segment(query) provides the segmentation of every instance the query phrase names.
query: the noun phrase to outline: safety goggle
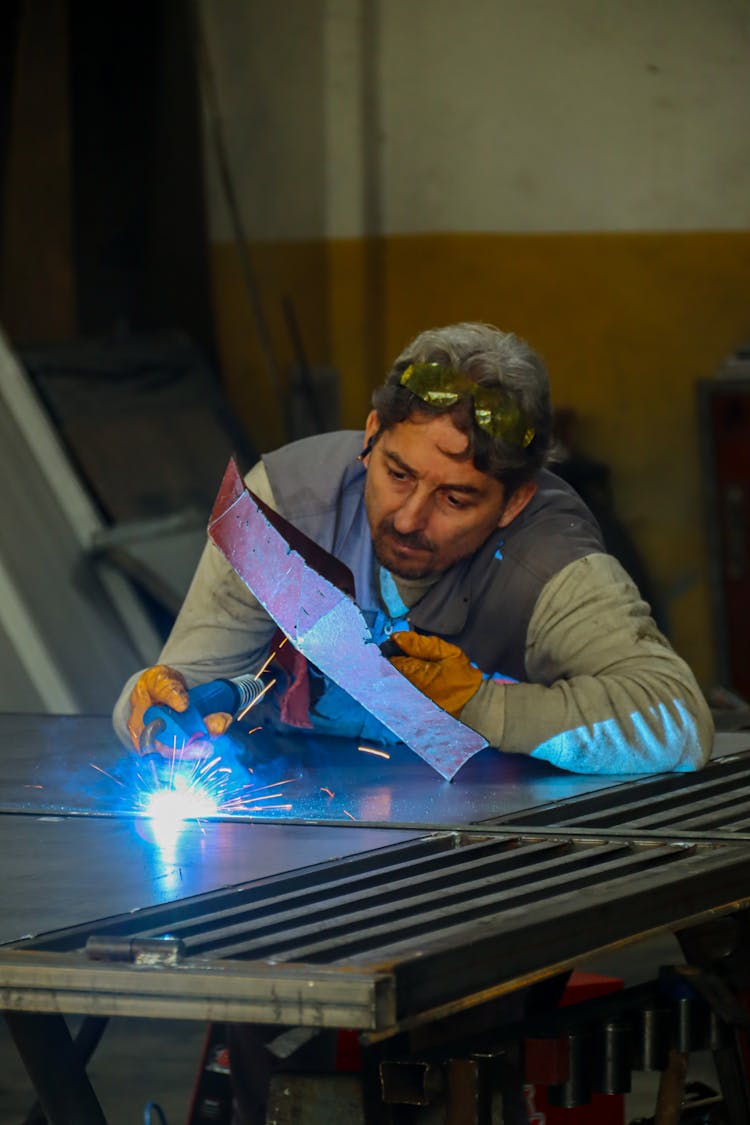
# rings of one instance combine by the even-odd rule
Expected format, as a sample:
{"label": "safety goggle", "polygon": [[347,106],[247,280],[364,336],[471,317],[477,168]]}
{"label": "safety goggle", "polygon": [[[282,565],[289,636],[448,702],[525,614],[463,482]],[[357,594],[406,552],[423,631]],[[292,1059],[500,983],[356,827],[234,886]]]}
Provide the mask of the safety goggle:
{"label": "safety goggle", "polygon": [[528,446],[534,437],[535,431],[524,417],[517,404],[501,388],[484,387],[469,379],[461,373],[435,362],[410,364],[403,372],[399,383],[426,403],[439,409],[448,409],[468,394],[472,398],[475,422],[482,430],[495,439],[524,448]]}

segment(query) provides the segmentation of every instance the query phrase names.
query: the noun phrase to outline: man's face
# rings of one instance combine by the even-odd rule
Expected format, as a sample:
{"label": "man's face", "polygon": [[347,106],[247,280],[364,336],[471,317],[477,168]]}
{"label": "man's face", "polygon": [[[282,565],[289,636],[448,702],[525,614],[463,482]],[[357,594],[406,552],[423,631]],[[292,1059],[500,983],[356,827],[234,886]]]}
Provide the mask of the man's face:
{"label": "man's face", "polygon": [[[528,501],[536,488],[530,485],[516,491],[506,506],[503,484],[474,468],[471,458],[457,461],[451,454],[461,454],[467,449],[467,437],[455,427],[449,416],[430,417],[417,414],[381,433],[366,460],[365,504],[375,553],[380,563],[397,576],[416,579],[443,572],[478,549],[497,527],[507,525]],[[366,436],[368,440],[378,432],[378,417],[374,410],[367,419]]]}

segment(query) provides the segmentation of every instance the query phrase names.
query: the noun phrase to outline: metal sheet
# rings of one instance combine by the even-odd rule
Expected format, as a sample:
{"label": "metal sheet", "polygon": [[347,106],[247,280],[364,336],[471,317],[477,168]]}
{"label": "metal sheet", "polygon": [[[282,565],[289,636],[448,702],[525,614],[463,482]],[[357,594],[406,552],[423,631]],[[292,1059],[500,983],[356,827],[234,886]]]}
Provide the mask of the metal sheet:
{"label": "metal sheet", "polygon": [[[352,740],[313,737],[305,734],[276,737],[261,731],[255,736],[270,759],[255,768],[259,785],[292,777],[294,782],[284,788],[284,799],[293,805],[289,812],[254,813],[253,818],[358,821],[416,825],[467,824],[516,812],[633,782],[632,778],[601,777],[570,774],[542,762],[489,749],[475,756],[449,785],[405,746],[392,747],[388,760],[362,752]],[[128,797],[113,780],[93,769],[91,763],[112,772],[127,754],[113,735],[108,718],[0,715],[0,810],[63,811],[110,813],[128,811]]]}
{"label": "metal sheet", "polygon": [[330,828],[325,830],[291,825],[264,826],[239,823],[187,824],[175,839],[155,838],[147,821],[85,817],[45,817],[0,814],[0,870],[3,890],[0,914],[0,943],[15,941],[28,934],[47,932],[92,918],[101,918],[199,894],[231,884],[264,878],[297,868],[383,847],[391,843],[412,838],[416,834],[387,829]]}

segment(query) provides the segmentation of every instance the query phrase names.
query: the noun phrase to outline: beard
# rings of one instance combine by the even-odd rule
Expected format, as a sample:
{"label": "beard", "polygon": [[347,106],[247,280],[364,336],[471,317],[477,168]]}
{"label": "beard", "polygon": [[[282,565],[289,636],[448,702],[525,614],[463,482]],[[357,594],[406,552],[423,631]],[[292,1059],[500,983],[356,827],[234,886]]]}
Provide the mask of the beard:
{"label": "beard", "polygon": [[[437,573],[440,568],[436,568],[434,564],[435,545],[419,532],[403,534],[396,531],[391,520],[385,519],[378,526],[372,534],[373,551],[379,563],[396,576],[406,579],[418,579],[425,578]],[[398,548],[402,548],[420,552],[417,556],[401,555]]]}

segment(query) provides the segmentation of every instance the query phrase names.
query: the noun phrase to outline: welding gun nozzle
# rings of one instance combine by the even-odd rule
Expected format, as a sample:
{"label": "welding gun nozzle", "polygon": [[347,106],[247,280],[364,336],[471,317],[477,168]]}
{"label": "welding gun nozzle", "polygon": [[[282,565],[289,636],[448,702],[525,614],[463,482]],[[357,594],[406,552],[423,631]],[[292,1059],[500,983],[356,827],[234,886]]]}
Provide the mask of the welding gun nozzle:
{"label": "welding gun nozzle", "polygon": [[166,724],[162,718],[156,718],[144,726],[139,739],[139,752],[143,754],[147,754],[155,751],[154,742],[158,735],[164,731]]}

